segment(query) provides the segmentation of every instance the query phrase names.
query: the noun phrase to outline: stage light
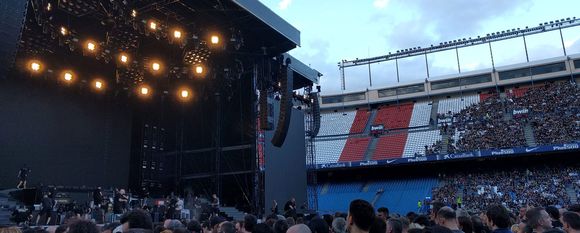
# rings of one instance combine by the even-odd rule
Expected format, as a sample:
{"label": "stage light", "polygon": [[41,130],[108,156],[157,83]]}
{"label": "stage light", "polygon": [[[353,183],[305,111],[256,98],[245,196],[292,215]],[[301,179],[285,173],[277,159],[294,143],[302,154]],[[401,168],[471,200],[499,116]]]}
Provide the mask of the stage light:
{"label": "stage light", "polygon": [[211,40],[210,40],[212,44],[218,44],[220,40],[218,36],[216,35],[212,35],[211,38]]}
{"label": "stage light", "polygon": [[187,90],[181,90],[180,93],[181,97],[184,98],[188,98],[189,96],[189,91]]}
{"label": "stage light", "polygon": [[61,27],[60,29],[60,33],[64,36],[68,34],[68,31],[65,27]]}
{"label": "stage light", "polygon": [[149,87],[145,86],[140,86],[139,89],[139,94],[143,96],[145,96],[149,95],[150,91]]}
{"label": "stage light", "polygon": [[30,61],[28,67],[31,71],[37,73],[41,71],[42,67],[41,63],[39,61],[33,60],[34,61]]}
{"label": "stage light", "polygon": [[137,15],[137,11],[133,9],[131,12],[131,15],[134,19]]}
{"label": "stage light", "polygon": [[157,23],[154,21],[150,21],[149,24],[149,28],[153,30],[156,30],[157,28]]}
{"label": "stage light", "polygon": [[123,54],[120,54],[119,58],[120,62],[125,63],[129,62],[128,61],[128,59],[129,59],[127,54],[121,53]]}
{"label": "stage light", "polygon": [[97,79],[94,83],[94,87],[98,90],[102,90],[104,86],[104,83],[102,81],[98,80]]}
{"label": "stage light", "polygon": [[204,70],[203,66],[199,65],[196,65],[195,69],[195,73],[198,74],[203,74]]}
{"label": "stage light", "polygon": [[96,47],[96,44],[94,42],[90,41],[88,41],[86,45],[86,48],[90,51],[95,51]]}
{"label": "stage light", "polygon": [[74,77],[72,72],[68,71],[66,71],[65,73],[64,71],[63,78],[66,82],[70,82],[72,81]]}
{"label": "stage light", "polygon": [[159,71],[161,67],[161,65],[159,63],[155,62],[153,62],[151,67],[153,71]]}
{"label": "stage light", "polygon": [[48,3],[46,7],[47,12],[48,11],[51,11],[52,7],[51,3]]}
{"label": "stage light", "polygon": [[182,32],[178,30],[174,30],[173,34],[174,38],[178,39],[181,38],[182,34]]}

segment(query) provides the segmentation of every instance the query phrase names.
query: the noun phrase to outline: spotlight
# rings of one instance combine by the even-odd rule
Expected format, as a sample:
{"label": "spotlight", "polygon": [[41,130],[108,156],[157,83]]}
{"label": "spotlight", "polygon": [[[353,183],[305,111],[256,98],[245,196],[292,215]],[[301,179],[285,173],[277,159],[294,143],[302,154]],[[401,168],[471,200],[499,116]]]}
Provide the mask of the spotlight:
{"label": "spotlight", "polygon": [[151,66],[152,70],[155,71],[159,71],[161,67],[161,65],[159,63],[155,62],[153,62]]}
{"label": "spotlight", "polygon": [[35,73],[39,73],[42,69],[42,64],[37,60],[31,60],[28,64],[27,66],[30,71]]}
{"label": "spotlight", "polygon": [[64,36],[68,34],[68,31],[65,27],[61,27],[60,29],[60,33]]}
{"label": "spotlight", "polygon": [[128,59],[128,55],[124,53],[122,53],[121,55],[120,53],[119,60],[119,61],[123,63],[127,63],[129,58]]}
{"label": "spotlight", "polygon": [[133,9],[131,12],[131,15],[134,19],[137,15],[137,11]]}
{"label": "spotlight", "polygon": [[220,39],[219,38],[217,35],[212,35],[211,38],[211,40],[210,40],[212,44],[218,44]]}
{"label": "spotlight", "polygon": [[178,39],[181,38],[182,34],[182,32],[178,30],[174,30],[173,34],[174,38]]}
{"label": "spotlight", "polygon": [[95,51],[96,47],[96,44],[94,42],[90,41],[88,41],[86,45],[86,48],[90,51]]}
{"label": "spotlight", "polygon": [[198,74],[203,74],[204,70],[203,66],[199,65],[196,65],[195,69],[195,73]]}
{"label": "spotlight", "polygon": [[98,90],[102,90],[104,87],[104,83],[102,81],[98,80],[97,79],[94,83],[94,87]]}
{"label": "spotlight", "polygon": [[156,30],[157,28],[157,23],[154,21],[150,21],[149,24],[149,28],[152,30]]}
{"label": "spotlight", "polygon": [[69,71],[65,71],[63,74],[63,80],[67,82],[71,82],[72,81],[74,77],[73,73]]}
{"label": "spotlight", "polygon": [[138,94],[142,96],[147,96],[149,95],[151,91],[149,87],[150,86],[144,85],[142,85],[138,87]]}
{"label": "spotlight", "polygon": [[186,98],[189,97],[189,91],[185,90],[181,90],[180,93],[180,94],[182,98]]}

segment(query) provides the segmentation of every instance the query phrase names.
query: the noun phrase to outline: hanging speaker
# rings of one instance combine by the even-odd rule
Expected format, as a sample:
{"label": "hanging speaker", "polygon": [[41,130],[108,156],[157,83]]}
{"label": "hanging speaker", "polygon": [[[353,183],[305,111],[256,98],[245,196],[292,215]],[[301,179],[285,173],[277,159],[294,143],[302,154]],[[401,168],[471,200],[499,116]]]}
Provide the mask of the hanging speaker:
{"label": "hanging speaker", "polygon": [[280,83],[280,110],[277,125],[273,137],[271,141],[274,146],[278,147],[282,146],[286,138],[290,122],[291,115],[292,109],[292,104],[293,72],[289,69],[290,60],[288,57],[286,60],[286,65],[281,65],[278,74],[278,80]]}
{"label": "hanging speaker", "polygon": [[271,130],[272,128],[272,124],[269,119],[268,98],[268,93],[266,88],[264,86],[266,85],[262,85],[260,89],[259,104],[259,115],[260,129],[263,130]]}
{"label": "hanging speaker", "polygon": [[311,130],[312,134],[311,133],[311,137],[315,137],[319,133],[321,122],[320,123],[321,118],[320,111],[320,106],[318,98],[318,93],[311,93],[310,96],[313,101],[312,106],[312,114],[313,118],[314,126]]}

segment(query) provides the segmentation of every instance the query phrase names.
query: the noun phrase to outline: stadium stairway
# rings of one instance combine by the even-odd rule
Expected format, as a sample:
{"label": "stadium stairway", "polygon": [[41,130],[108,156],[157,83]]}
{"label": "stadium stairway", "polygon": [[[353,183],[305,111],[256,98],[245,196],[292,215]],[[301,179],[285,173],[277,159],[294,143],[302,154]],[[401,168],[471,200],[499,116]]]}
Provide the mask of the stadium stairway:
{"label": "stadium stairway", "polygon": [[449,134],[447,133],[442,133],[440,154],[445,155],[448,153],[449,138]]}
{"label": "stadium stairway", "polygon": [[570,203],[578,203],[578,199],[577,198],[575,189],[570,185],[567,185],[566,188],[566,192],[570,198]]}
{"label": "stadium stairway", "polygon": [[377,115],[377,111],[376,109],[372,109],[371,113],[365,127],[364,132],[365,135],[369,135],[370,133],[370,129],[373,122],[374,122]]}
{"label": "stadium stairway", "polygon": [[439,105],[438,101],[432,101],[432,105],[431,114],[430,116],[432,120],[433,118],[433,124],[431,125],[432,129],[436,128],[438,121],[437,123],[438,115],[438,111],[437,113],[439,106],[437,105]]}
{"label": "stadium stairway", "polygon": [[524,134],[527,146],[532,147],[538,146],[537,145],[535,138],[533,129],[530,122],[526,123],[523,128]]}
{"label": "stadium stairway", "polygon": [[373,155],[376,149],[377,144],[379,140],[379,138],[377,137],[372,137],[368,147],[365,154],[364,159],[365,161],[369,161],[372,160]]}

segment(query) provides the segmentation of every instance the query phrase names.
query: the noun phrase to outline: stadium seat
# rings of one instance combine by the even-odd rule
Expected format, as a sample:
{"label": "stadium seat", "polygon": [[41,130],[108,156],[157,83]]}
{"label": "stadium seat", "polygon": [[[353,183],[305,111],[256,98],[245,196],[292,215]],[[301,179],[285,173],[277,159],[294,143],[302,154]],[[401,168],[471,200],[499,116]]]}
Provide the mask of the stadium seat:
{"label": "stadium seat", "polygon": [[374,124],[383,124],[386,129],[391,129],[408,128],[413,110],[413,103],[407,103],[405,104],[396,105],[390,106],[383,106],[378,109],[377,115],[375,119]]}
{"label": "stadium seat", "polygon": [[335,163],[338,162],[340,156],[345,146],[347,139],[344,137],[340,138],[331,138],[322,140],[317,138],[315,142],[316,158],[316,163],[319,164]]}
{"label": "stadium seat", "polygon": [[416,153],[421,155],[425,155],[425,146],[431,146],[442,138],[439,130],[429,130],[431,131],[413,132],[409,132],[402,157],[414,157]]}
{"label": "stadium seat", "polygon": [[470,95],[468,96],[451,98],[439,100],[438,109],[437,113],[441,114],[445,114],[449,112],[454,113],[458,113],[462,110],[474,104],[476,104],[480,102],[480,95]]}
{"label": "stadium seat", "polygon": [[383,136],[379,138],[374,152],[371,160],[382,160],[387,159],[398,158],[402,157],[406,142],[407,138],[407,132],[403,133]]}
{"label": "stadium seat", "polygon": [[417,127],[429,125],[431,114],[432,106],[433,105],[428,102],[422,102],[418,103],[415,103],[413,107],[412,113],[409,125],[409,127]]}
{"label": "stadium seat", "polygon": [[342,135],[349,134],[356,116],[358,115],[357,111],[341,111],[337,112],[331,112],[321,113],[321,121],[322,123],[318,135],[319,136]]}
{"label": "stadium seat", "polygon": [[352,124],[352,126],[350,129],[350,134],[354,134],[363,133],[371,112],[369,110],[363,109],[365,110],[357,110],[356,115]]}
{"label": "stadium seat", "polygon": [[371,138],[370,137],[360,138],[356,138],[352,137],[347,140],[343,150],[340,156],[339,162],[343,162],[360,161],[364,160],[365,153],[368,147]]}

